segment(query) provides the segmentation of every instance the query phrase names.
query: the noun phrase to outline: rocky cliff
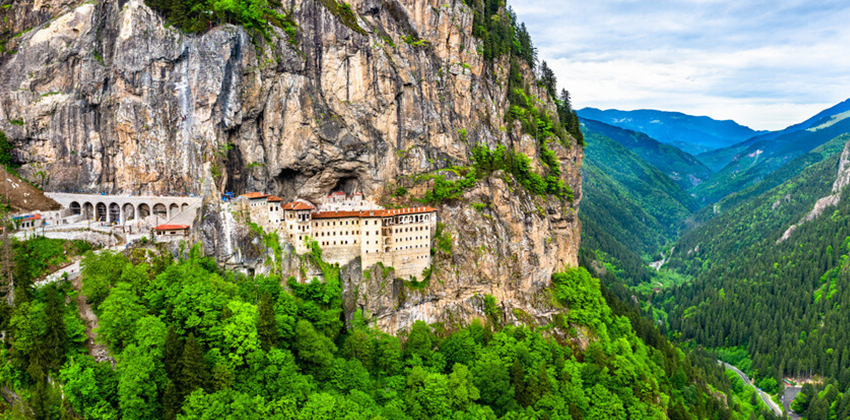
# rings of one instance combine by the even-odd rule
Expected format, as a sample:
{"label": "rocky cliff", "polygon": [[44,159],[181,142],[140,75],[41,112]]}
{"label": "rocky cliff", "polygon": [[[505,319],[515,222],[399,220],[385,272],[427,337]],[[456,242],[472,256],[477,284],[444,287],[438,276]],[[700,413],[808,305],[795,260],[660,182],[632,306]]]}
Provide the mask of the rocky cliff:
{"label": "rocky cliff", "polygon": [[[432,187],[428,175],[451,166],[470,166],[471,148],[478,144],[501,145],[530,156],[534,170],[543,173],[539,143],[516,123],[507,124],[509,58],[485,60],[479,52],[481,41],[472,36],[473,12],[460,0],[354,0],[349,3],[355,19],[344,19],[324,0],[287,0],[281,7],[299,26],[293,40],[276,27],[270,42],[235,25],[220,25],[198,36],[179,32],[141,1],[2,0],[0,40],[6,45],[0,57],[0,127],[14,143],[13,157],[26,177],[47,172],[46,190],[79,190],[118,193],[200,193],[209,199],[197,227],[207,252],[228,261],[240,245],[217,205],[220,192],[261,190],[290,199],[298,197],[315,200],[334,190],[358,190],[384,204],[406,205]],[[482,316],[484,294],[495,296],[508,319],[545,317],[549,300],[538,293],[558,267],[576,265],[580,231],[576,213],[581,196],[581,147],[554,141],[548,143],[561,166],[561,178],[575,192],[572,200],[530,194],[509,175],[496,171],[457,198],[436,205],[447,235],[453,237],[451,250],[437,252],[434,275],[427,287],[406,291],[404,283],[388,289],[374,276],[362,278],[355,269],[346,278],[350,309],[363,308],[387,330],[406,328],[412,320],[447,321]],[[555,105],[536,84],[530,68],[522,70],[538,106],[556,116]],[[390,195],[401,184],[411,192],[400,199]]]}

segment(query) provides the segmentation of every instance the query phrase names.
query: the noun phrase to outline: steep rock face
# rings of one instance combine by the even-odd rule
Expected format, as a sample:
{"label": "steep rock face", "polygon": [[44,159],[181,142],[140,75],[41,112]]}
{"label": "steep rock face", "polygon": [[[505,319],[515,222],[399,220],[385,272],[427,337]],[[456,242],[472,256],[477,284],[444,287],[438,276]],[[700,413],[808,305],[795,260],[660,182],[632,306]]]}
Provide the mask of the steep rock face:
{"label": "steep rock face", "polygon": [[821,198],[815,203],[812,210],[801,220],[796,224],[789,227],[777,242],[779,243],[789,239],[801,224],[812,221],[821,215],[828,207],[832,207],[838,205],[840,201],[842,192],[850,183],[850,141],[845,146],[840,157],[836,179],[833,183],[831,194]]}
{"label": "steep rock face", "polygon": [[[403,184],[420,197],[430,184],[416,181],[414,177],[452,165],[469,166],[471,148],[477,144],[504,145],[530,156],[536,171],[542,172],[537,140],[506,124],[508,58],[487,62],[477,52],[480,42],[471,35],[472,13],[460,0],[366,0],[350,2],[358,21],[346,24],[317,0],[288,0],[282,6],[300,26],[294,43],[278,28],[273,43],[254,38],[243,28],[225,24],[198,36],[184,34],[163,24],[162,17],[139,1],[71,3],[57,0],[43,0],[38,8],[17,6],[6,10],[10,23],[5,29],[17,33],[35,27],[10,41],[0,59],[0,127],[16,145],[14,155],[26,176],[45,169],[48,175],[46,190],[171,193],[199,192],[209,199],[198,235],[207,252],[223,262],[238,263],[244,254],[251,265],[263,259],[234,251],[253,241],[245,228],[234,228],[217,206],[219,192],[261,190],[284,197],[316,200],[335,189],[362,191],[367,198],[400,205],[412,202],[389,198],[390,187]],[[451,252],[438,254],[431,284],[390,305],[381,303],[381,292],[365,279],[350,275],[348,287],[361,293],[351,298],[389,330],[404,328],[413,320],[442,321],[449,312],[460,313],[463,320],[480,313],[480,296],[490,293],[506,306],[508,313],[544,314],[545,299],[537,293],[557,268],[578,263],[579,225],[575,212],[581,197],[580,167],[583,154],[578,146],[566,148],[553,141],[548,143],[561,163],[563,181],[576,193],[573,202],[530,195],[507,174],[495,173],[459,198],[437,206],[447,231],[454,239]],[[537,105],[555,115],[554,105],[538,90],[529,69],[524,69],[533,94],[541,99]],[[486,204],[479,210],[470,203]]]}

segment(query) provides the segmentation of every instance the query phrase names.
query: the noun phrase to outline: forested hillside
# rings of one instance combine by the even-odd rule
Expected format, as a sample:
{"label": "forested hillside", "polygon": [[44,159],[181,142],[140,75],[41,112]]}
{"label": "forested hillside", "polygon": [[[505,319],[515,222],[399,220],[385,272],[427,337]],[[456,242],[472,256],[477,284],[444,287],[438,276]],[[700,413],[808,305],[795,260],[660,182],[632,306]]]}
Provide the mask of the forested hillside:
{"label": "forested hillside", "polygon": [[850,133],[850,119],[843,116],[836,120],[831,117],[827,117],[815,123],[815,127],[790,132],[774,138],[771,136],[757,137],[743,144],[744,147],[734,146],[736,153],[733,161],[714,175],[710,180],[695,187],[692,191],[703,205],[711,204],[730,194],[754,185],[799,156],[845,133]]}
{"label": "forested hillside", "polygon": [[[777,133],[767,134],[728,149],[707,153],[717,159],[734,152],[736,160],[705,183],[691,188],[695,202],[692,215],[670,209],[667,214],[678,221],[677,230],[665,230],[670,224],[646,223],[649,209],[658,208],[635,199],[653,197],[652,191],[673,179],[651,181],[644,185],[626,182],[636,177],[620,168],[645,168],[634,163],[636,158],[654,171],[671,163],[656,159],[664,154],[656,149],[645,160],[612,146],[597,132],[617,133],[601,124],[585,121],[586,135],[585,199],[581,208],[594,210],[583,214],[583,252],[581,261],[609,284],[622,299],[647,299],[642,308],[644,315],[656,319],[675,340],[707,347],[723,360],[735,364],[751,376],[761,388],[773,394],[781,390],[784,378],[823,378],[805,387],[792,407],[810,419],[841,419],[850,414],[850,339],[846,309],[850,303],[850,196],[844,187],[846,172],[839,173],[839,160],[849,139],[846,115],[826,111],[819,117]],[[681,281],[660,282],[662,274],[648,268],[648,261],[659,259],[658,250],[667,250],[664,276],[683,276]],[[635,149],[639,143],[634,135],[617,138]],[[636,235],[622,226],[640,226]],[[593,146],[603,144],[608,148],[602,154]],[[835,194],[837,205],[831,205],[830,194]],[[646,238],[663,238],[661,245]],[[621,282],[632,289],[616,289]],[[600,168],[600,161],[612,165]],[[719,199],[715,204],[696,209]]]}
{"label": "forested hillside", "polygon": [[[847,274],[850,260],[850,200],[846,189],[841,191],[841,198],[836,206],[828,206],[814,220],[804,220],[818,200],[830,194],[838,172],[839,153],[833,152],[829,157],[813,164],[786,182],[755,195],[733,208],[724,209],[722,214],[687,234],[680,241],[668,267],[696,276],[694,283],[656,295],[652,301],[669,313],[669,327],[683,338],[709,347],[722,348],[744,369],[760,379],[772,378],[779,384],[784,376],[803,377],[821,375],[838,390],[846,390],[850,382],[850,339],[846,309],[850,303],[850,278]],[[835,150],[835,143],[804,159],[808,162],[820,160],[825,150]],[[787,169],[790,174],[799,170],[802,161]],[[847,140],[845,136],[833,141],[842,144]],[[832,406],[833,415],[844,408]],[[797,228],[785,234],[793,223]],[[835,403],[835,392],[828,399]]]}
{"label": "forested hillside", "polygon": [[[0,372],[3,385],[18,395],[6,408],[14,418],[173,419],[239,418],[244,419],[391,419],[489,418],[682,419],[713,418],[745,419],[762,409],[750,404],[747,393],[738,395],[716,364],[699,352],[684,356],[633,310],[600,288],[599,282],[582,269],[571,269],[553,276],[549,299],[559,309],[551,324],[539,329],[503,324],[499,306],[486,304],[487,319],[466,325],[430,325],[418,321],[404,337],[393,337],[366,326],[358,314],[347,327],[342,320],[342,299],[338,268],[322,263],[320,250],[315,245],[309,257],[324,270],[324,280],[303,284],[273,276],[250,277],[220,270],[212,259],[200,256],[197,247],[184,252],[177,261],[163,248],[145,247],[121,254],[106,252],[85,256],[80,291],[66,281],[35,288],[31,281],[42,271],[19,271],[14,307],[3,306],[7,345],[1,352],[10,362]],[[114,360],[93,360],[76,297],[82,292],[98,317],[97,342],[105,346]],[[46,260],[62,253],[61,242],[46,240],[42,257]],[[20,262],[34,249],[14,243]],[[714,393],[716,389],[727,393],[728,408]]]}
{"label": "forested hillside", "polygon": [[588,119],[580,119],[585,130],[594,132],[614,141],[630,150],[651,165],[660,170],[672,179],[682,188],[686,190],[706,180],[711,176],[712,172],[694,157],[674,147],[659,142],[643,133],[620,128],[597,121]]}
{"label": "forested hillside", "polygon": [[594,130],[599,124],[586,123],[582,126],[587,144],[585,151],[585,161],[582,169],[584,198],[579,216],[582,221],[582,247],[588,251],[600,251],[607,255],[618,268],[624,270],[622,278],[633,286],[650,280],[651,274],[647,268],[647,260],[662,246],[676,238],[683,223],[698,207],[695,201],[669,177],[626,147]]}

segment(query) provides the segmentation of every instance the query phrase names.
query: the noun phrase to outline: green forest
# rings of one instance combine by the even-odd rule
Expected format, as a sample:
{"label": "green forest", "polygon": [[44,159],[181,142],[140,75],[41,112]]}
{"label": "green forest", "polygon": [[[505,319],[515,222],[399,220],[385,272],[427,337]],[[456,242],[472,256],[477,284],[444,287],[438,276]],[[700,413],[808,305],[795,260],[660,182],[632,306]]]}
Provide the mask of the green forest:
{"label": "green forest", "polygon": [[[42,238],[34,242],[13,242],[17,273],[13,305],[4,305],[2,330],[6,331],[0,383],[20,398],[12,405],[1,405],[4,418],[66,419],[193,419],[224,418],[337,419],[665,419],[736,419],[763,409],[734,394],[734,386],[708,356],[698,351],[686,353],[670,344],[649,321],[641,319],[636,310],[618,300],[584,269],[572,269],[554,274],[549,292],[552,304],[563,309],[548,326],[537,327],[502,325],[498,305],[486,304],[483,318],[468,325],[416,324],[399,338],[371,328],[360,311],[346,321],[337,269],[326,265],[326,278],[304,283],[272,276],[249,276],[221,270],[212,259],[199,255],[197,247],[183,252],[177,260],[165,250],[148,245],[119,253],[89,251],[80,245]],[[70,249],[85,253],[79,290],[66,280],[38,287],[32,283],[47,267],[21,267],[36,259],[55,263]],[[87,341],[85,322],[80,316],[80,293],[97,316],[96,344]],[[718,390],[728,393],[733,405],[727,409],[712,393]],[[99,361],[91,356],[96,345],[106,348],[109,357]]]}
{"label": "green forest", "polygon": [[[675,176],[688,172],[688,157],[678,158],[639,133],[630,133],[591,120],[582,124],[588,144],[583,168],[582,243],[580,262],[622,301],[637,301],[643,318],[653,319],[668,339],[686,348],[704,347],[711,356],[737,366],[752,378],[759,388],[779,398],[788,382],[807,381],[792,409],[809,419],[850,419],[850,346],[850,317],[845,316],[850,300],[850,198],[846,189],[838,192],[837,205],[827,206],[818,217],[807,217],[819,199],[831,195],[842,153],[849,139],[846,129],[836,124],[825,130],[804,130],[783,135],[782,140],[791,145],[776,147],[775,156],[746,170],[718,172],[710,177],[712,184],[674,185]],[[710,200],[716,203],[700,208],[706,200],[701,190],[720,184],[725,191]],[[736,392],[744,388],[729,371]],[[648,266],[653,260],[664,266],[660,271]],[[740,184],[723,181],[721,177],[739,178]],[[661,167],[670,173],[658,175]]]}

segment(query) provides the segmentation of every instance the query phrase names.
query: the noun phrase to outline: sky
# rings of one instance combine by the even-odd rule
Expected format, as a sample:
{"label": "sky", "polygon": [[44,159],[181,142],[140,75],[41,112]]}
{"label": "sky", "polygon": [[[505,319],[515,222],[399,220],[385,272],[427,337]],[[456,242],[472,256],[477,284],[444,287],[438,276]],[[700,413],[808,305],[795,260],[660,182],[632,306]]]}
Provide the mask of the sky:
{"label": "sky", "polygon": [[707,116],[721,120],[731,119],[757,130],[777,130],[805,120],[819,112],[850,97],[850,1],[790,0],[747,1],[699,0],[510,0],[510,4],[531,33],[540,60],[545,60],[557,75],[559,88],[569,89],[574,108],[593,107],[603,109],[655,109]]}

